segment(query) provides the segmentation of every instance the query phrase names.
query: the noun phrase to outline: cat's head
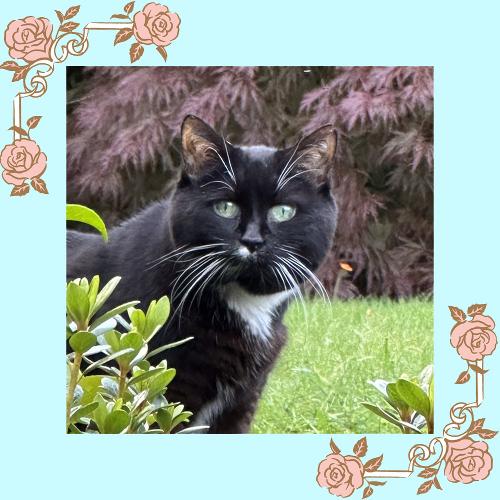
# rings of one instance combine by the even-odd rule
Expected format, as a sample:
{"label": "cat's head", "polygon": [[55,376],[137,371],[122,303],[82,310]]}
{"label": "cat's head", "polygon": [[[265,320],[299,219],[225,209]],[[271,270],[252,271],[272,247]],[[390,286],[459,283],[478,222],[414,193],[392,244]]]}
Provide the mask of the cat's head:
{"label": "cat's head", "polygon": [[191,251],[184,258],[193,268],[200,282],[218,280],[222,283],[235,282],[253,294],[267,294],[290,288],[307,280],[314,280],[312,274],[330,249],[336,225],[337,211],[330,184],[332,162],[336,147],[336,133],[331,125],[320,128],[291,147],[282,150],[261,146],[242,147],[232,145],[201,120],[189,115],[182,125],[182,146],[184,161],[182,176],[174,197],[172,217],[172,231],[176,245]]}

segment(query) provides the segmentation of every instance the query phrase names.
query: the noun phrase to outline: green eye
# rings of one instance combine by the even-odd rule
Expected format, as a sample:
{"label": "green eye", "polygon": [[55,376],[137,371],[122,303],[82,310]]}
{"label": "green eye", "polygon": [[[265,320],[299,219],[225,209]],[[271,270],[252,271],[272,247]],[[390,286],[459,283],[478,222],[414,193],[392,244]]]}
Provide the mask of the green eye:
{"label": "green eye", "polygon": [[273,207],[269,211],[269,215],[270,219],[276,222],[282,222],[287,221],[293,218],[296,212],[296,208],[289,205],[283,205],[277,205]]}
{"label": "green eye", "polygon": [[238,216],[240,211],[238,206],[234,203],[229,201],[218,201],[213,206],[215,212],[220,216],[226,218],[234,218]]}

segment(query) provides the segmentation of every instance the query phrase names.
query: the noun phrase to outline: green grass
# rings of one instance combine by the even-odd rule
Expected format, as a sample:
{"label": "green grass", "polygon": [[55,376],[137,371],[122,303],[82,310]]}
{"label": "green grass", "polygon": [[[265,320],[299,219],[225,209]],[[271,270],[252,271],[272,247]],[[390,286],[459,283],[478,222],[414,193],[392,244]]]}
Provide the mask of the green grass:
{"label": "green grass", "polygon": [[379,299],[363,299],[335,303],[331,305],[320,301],[309,301],[306,305],[307,321],[301,304],[293,304],[286,315],[285,321],[289,331],[289,341],[269,379],[258,409],[252,431],[256,433],[390,433],[399,432],[397,428],[385,422],[360,405],[361,400],[380,402],[377,391],[366,381],[378,379],[394,380],[403,375],[415,379],[422,369],[433,362],[433,303],[425,299],[413,299],[399,302]]}

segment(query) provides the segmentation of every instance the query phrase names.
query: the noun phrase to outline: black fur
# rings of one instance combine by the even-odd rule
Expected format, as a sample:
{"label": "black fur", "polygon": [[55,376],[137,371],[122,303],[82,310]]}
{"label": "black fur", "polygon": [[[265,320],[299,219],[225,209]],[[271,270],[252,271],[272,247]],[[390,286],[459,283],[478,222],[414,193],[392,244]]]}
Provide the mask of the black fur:
{"label": "black fur", "polygon": [[[331,246],[336,224],[336,206],[330,190],[329,171],[335,147],[335,134],[331,127],[323,127],[290,149],[282,150],[261,147],[243,148],[230,145],[199,119],[189,116],[184,122],[182,134],[185,165],[176,191],[167,199],[153,204],[134,217],[110,231],[109,243],[104,243],[99,236],[68,231],[67,279],[100,274],[102,284],[116,275],[123,279],[112,296],[109,307],[137,298],[144,308],[153,299],[168,295],[172,302],[172,315],[167,325],[152,341],[151,349],[193,335],[194,340],[167,352],[168,363],[178,371],[167,392],[168,399],[181,402],[191,411],[204,417],[213,433],[247,432],[268,375],[286,340],[286,330],[281,321],[287,305],[286,300],[275,309],[268,339],[253,334],[237,313],[229,309],[220,291],[232,282],[253,295],[268,295],[291,288],[289,282],[271,269],[291,251],[302,264],[312,271],[317,268]],[[281,223],[270,220],[269,209],[279,203],[296,207],[295,217]],[[240,215],[232,220],[215,213],[213,204],[221,200],[230,200],[240,207]],[[183,301],[182,278],[175,289],[174,283],[183,271],[187,280],[203,276]],[[287,163],[293,165],[288,177],[298,174],[277,191],[277,182]],[[220,245],[190,253],[162,257],[179,248],[183,251],[207,244]],[[191,274],[187,267],[210,252],[223,252],[200,263]],[[297,270],[288,265],[288,272],[300,284],[303,280]],[[200,292],[199,287],[210,274],[207,270],[211,264],[215,273]],[[255,251],[245,258],[237,252],[243,247]]]}

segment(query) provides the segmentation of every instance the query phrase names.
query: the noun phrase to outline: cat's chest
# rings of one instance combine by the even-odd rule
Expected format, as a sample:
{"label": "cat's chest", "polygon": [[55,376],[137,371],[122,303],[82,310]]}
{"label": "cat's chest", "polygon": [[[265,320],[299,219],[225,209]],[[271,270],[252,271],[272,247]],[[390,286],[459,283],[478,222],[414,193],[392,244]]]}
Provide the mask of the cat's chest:
{"label": "cat's chest", "polygon": [[271,342],[274,334],[275,334],[273,325],[275,321],[281,313],[282,307],[293,293],[291,289],[272,294],[261,295],[251,294],[235,283],[230,283],[221,288],[219,292],[226,310],[225,313],[226,319],[237,324],[241,327],[243,334],[254,338],[264,343]]}

